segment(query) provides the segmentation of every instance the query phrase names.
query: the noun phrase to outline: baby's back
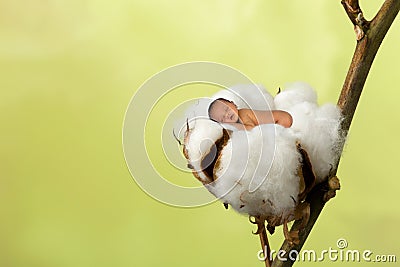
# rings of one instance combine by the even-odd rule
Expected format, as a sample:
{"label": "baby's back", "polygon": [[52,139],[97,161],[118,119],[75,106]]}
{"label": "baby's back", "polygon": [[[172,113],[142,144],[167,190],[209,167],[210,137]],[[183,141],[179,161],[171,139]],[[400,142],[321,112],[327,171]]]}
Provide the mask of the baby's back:
{"label": "baby's back", "polygon": [[238,112],[239,117],[241,121],[244,125],[252,126],[256,126],[262,124],[267,124],[274,123],[274,119],[271,111],[270,110],[266,111],[262,110],[241,109]]}

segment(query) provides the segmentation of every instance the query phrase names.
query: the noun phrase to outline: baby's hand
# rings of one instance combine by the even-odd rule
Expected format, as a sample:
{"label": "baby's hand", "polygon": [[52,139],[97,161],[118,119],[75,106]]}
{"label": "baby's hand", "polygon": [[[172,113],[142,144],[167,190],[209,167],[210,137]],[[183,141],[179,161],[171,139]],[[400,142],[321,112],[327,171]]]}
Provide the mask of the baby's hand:
{"label": "baby's hand", "polygon": [[275,123],[278,124],[282,125],[283,127],[288,128],[292,126],[293,120],[292,116],[287,112],[285,111],[279,110],[275,110],[273,111],[272,111]]}

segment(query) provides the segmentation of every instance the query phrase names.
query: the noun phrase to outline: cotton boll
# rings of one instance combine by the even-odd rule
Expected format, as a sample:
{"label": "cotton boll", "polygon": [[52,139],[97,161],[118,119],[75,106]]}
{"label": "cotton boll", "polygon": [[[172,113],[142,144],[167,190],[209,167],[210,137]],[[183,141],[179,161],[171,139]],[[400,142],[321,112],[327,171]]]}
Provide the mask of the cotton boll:
{"label": "cotton boll", "polygon": [[303,83],[294,83],[286,90],[276,96],[274,100],[277,108],[287,111],[292,115],[293,123],[290,129],[307,152],[310,158],[318,182],[321,182],[327,176],[337,160],[338,153],[337,148],[342,140],[339,129],[342,118],[339,108],[335,105],[331,104],[326,104],[320,107],[316,103],[316,94],[311,87]]}
{"label": "cotton boll", "polygon": [[317,104],[317,97],[316,93],[309,84],[302,82],[291,83],[286,85],[285,89],[274,98],[274,102],[277,109],[287,110],[297,104],[305,102],[313,103]]}
{"label": "cotton boll", "polygon": [[194,172],[199,176],[195,178],[198,178],[203,184],[212,182],[213,178],[211,177],[203,171],[211,162],[204,163],[204,159],[209,153],[213,153],[215,158],[217,152],[215,149],[215,142],[220,139],[223,135],[223,131],[221,126],[217,123],[213,121],[206,119],[198,119],[196,120],[192,120],[189,124],[189,130],[185,134],[185,139],[184,141],[185,145],[184,150],[189,163],[192,167]]}
{"label": "cotton boll", "polygon": [[[299,192],[299,178],[296,173],[300,163],[300,156],[297,150],[295,137],[290,134],[287,129],[277,125],[263,125],[260,127],[264,132],[267,127],[274,126],[276,131],[275,138],[275,147],[272,164],[267,176],[266,181],[259,189],[261,195],[267,195],[273,204],[274,211],[274,215],[283,215],[284,217],[290,214],[298,203],[297,204],[297,199]],[[265,139],[267,136],[264,137],[264,142],[268,142]],[[270,153],[270,151],[263,151],[266,153]],[[263,213],[268,212],[265,209]]]}
{"label": "cotton boll", "polygon": [[256,216],[261,215],[267,216],[276,215],[283,215],[287,217],[292,213],[296,205],[297,197],[299,193],[299,178],[297,175],[297,169],[299,165],[299,155],[297,151],[294,138],[282,127],[278,125],[261,125],[254,128],[250,131],[239,131],[233,132],[228,143],[221,152],[218,168],[215,173],[218,178],[212,183],[206,186],[214,195],[226,203],[228,203],[236,210],[241,213],[245,213]]}
{"label": "cotton boll", "polygon": [[292,117],[293,120],[291,128],[290,128],[294,135],[295,135],[299,138],[301,138],[305,135],[310,131],[311,131],[312,124],[311,120],[315,117],[316,111],[318,107],[317,104],[309,102],[301,102],[297,104],[286,109],[281,109],[290,113]]}
{"label": "cotton boll", "polygon": [[333,167],[337,159],[337,149],[338,144],[341,140],[339,130],[341,119],[340,110],[335,106],[331,104],[328,104],[317,108],[309,119],[307,130],[300,133],[300,141],[308,153],[317,178],[317,182],[321,182],[329,173],[329,172]]}
{"label": "cotton boll", "polygon": [[339,144],[343,141],[340,132],[340,125],[342,118],[341,113],[338,107],[332,104],[325,104],[317,109],[315,117],[311,122],[312,126],[312,131],[307,135],[308,142],[307,146],[314,146],[309,153],[317,178],[317,182],[319,182],[328,175],[337,160],[339,154],[338,149]]}
{"label": "cotton boll", "polygon": [[[267,124],[257,126],[249,131],[239,130],[228,124],[219,124],[211,121],[205,116],[201,118],[194,116],[190,124],[190,129],[185,136],[185,147],[189,163],[194,167],[194,174],[205,186],[211,193],[225,203],[229,203],[238,212],[255,216],[277,216],[289,220],[293,219],[293,213],[298,203],[299,186],[300,178],[297,173],[301,162],[301,158],[295,143],[300,142],[302,146],[307,152],[317,178],[317,182],[321,182],[328,174],[337,159],[337,149],[343,141],[339,131],[342,118],[339,108],[332,104],[318,106],[316,100],[316,94],[310,86],[304,83],[294,83],[274,98],[274,103],[266,104],[272,101],[272,96],[265,91],[261,93],[253,86],[245,86],[233,87],[231,91],[223,90],[214,95],[212,99],[222,97],[235,102],[240,109],[246,102],[254,109],[265,110],[269,108],[286,110],[293,116],[293,125],[289,128],[285,128],[279,125]],[[215,159],[211,174],[204,171],[203,161],[211,152],[215,153]],[[211,99],[205,101],[199,101],[196,107],[192,107],[190,112],[200,114],[206,113]],[[215,151],[216,143],[218,143],[218,151]],[[233,130],[228,132],[221,127]]]}

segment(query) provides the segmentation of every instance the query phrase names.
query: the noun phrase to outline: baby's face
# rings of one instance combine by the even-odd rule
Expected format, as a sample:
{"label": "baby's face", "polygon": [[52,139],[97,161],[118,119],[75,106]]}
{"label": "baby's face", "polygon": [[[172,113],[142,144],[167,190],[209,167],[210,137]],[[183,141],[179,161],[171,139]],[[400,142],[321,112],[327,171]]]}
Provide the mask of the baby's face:
{"label": "baby's face", "polygon": [[234,103],[225,101],[221,101],[219,100],[214,103],[210,112],[210,118],[214,120],[223,123],[233,123],[238,122],[239,117],[238,114],[238,110]]}

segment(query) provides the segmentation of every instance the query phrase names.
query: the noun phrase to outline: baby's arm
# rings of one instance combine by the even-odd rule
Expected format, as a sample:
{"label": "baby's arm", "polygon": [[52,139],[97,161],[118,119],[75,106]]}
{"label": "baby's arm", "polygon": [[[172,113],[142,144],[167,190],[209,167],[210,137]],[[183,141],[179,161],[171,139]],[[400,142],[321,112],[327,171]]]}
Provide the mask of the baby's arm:
{"label": "baby's arm", "polygon": [[273,110],[272,113],[273,118],[275,123],[283,126],[286,128],[290,128],[293,122],[292,116],[288,113],[288,112],[280,110]]}
{"label": "baby's arm", "polygon": [[251,118],[248,116],[246,117],[249,117],[249,121],[250,123],[245,123],[247,122],[243,121],[244,124],[249,124],[252,122],[256,125],[265,124],[278,124],[282,126],[287,128],[291,127],[292,123],[292,117],[288,112],[281,110],[275,110],[267,111],[255,110],[251,112],[253,113],[246,113],[249,114],[255,114]]}
{"label": "baby's arm", "polygon": [[[249,113],[245,110],[241,110],[240,114],[240,118],[243,123],[225,123],[231,125],[240,130],[251,130],[256,126],[262,124],[278,124],[286,128],[291,127],[293,121],[292,117],[288,112],[280,110],[264,111],[251,111],[253,118],[249,117]],[[256,117],[260,119],[258,121]]]}

